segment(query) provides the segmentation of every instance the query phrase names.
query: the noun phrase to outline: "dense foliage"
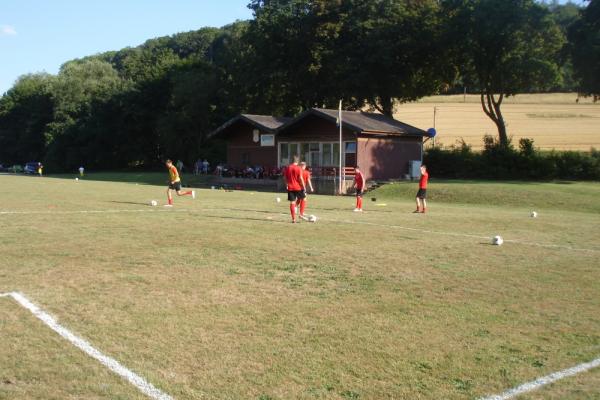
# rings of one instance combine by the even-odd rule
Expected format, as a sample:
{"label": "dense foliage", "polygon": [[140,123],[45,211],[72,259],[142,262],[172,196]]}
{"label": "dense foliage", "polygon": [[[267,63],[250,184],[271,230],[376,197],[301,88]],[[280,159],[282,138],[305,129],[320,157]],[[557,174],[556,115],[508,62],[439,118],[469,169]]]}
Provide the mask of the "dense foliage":
{"label": "dense foliage", "polygon": [[591,0],[585,10],[583,10],[581,18],[574,21],[569,28],[568,35],[571,42],[570,48],[574,70],[574,75],[580,81],[579,91],[587,95],[593,95],[597,99],[600,95],[600,0]]}
{"label": "dense foliage", "polygon": [[560,78],[559,53],[564,43],[564,35],[554,20],[550,16],[550,11],[532,0],[448,0],[444,2],[444,10],[448,18],[449,36],[453,38],[456,44],[454,50],[461,75],[479,89],[483,111],[497,126],[500,144],[507,146],[508,142],[508,135],[501,107],[504,97],[513,95],[534,89],[547,90],[555,86]]}
{"label": "dense foliage", "polygon": [[562,179],[571,180],[600,180],[600,151],[593,149],[589,152],[563,151],[542,151],[535,149],[533,140],[524,138],[520,140],[518,150],[510,143],[504,146],[491,136],[485,136],[484,141],[485,147],[482,152],[475,152],[466,144],[449,148],[434,147],[427,150],[424,156],[424,162],[435,176],[450,178],[544,180]]}
{"label": "dense foliage", "polygon": [[[391,116],[395,104],[468,86],[471,92],[480,93],[490,107],[485,110],[500,119],[500,101],[492,96],[544,90],[570,90],[596,76],[581,69],[583,64],[565,44],[566,33],[576,41],[587,37],[583,30],[594,26],[592,12],[598,4],[595,0],[583,11],[573,4],[543,3],[525,0],[252,0],[249,5],[255,16],[249,21],[242,21],[220,28],[210,28],[149,40],[141,46],[104,53],[66,62],[57,75],[35,74],[22,76],[0,100],[0,163],[8,164],[42,160],[50,170],[74,169],[81,164],[97,169],[157,166],[163,158],[181,159],[188,164],[200,157],[214,162],[223,158],[221,144],[205,140],[209,132],[239,112],[293,115],[310,106],[335,107],[341,98],[348,109],[370,108]],[[499,126],[500,142],[506,144],[505,133]]]}

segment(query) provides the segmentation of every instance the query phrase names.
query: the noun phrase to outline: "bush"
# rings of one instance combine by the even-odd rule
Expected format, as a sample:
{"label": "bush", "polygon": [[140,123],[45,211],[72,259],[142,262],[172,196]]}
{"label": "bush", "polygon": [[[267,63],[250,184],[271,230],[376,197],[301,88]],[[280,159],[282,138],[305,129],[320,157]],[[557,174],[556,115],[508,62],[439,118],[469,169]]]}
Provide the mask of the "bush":
{"label": "bush", "polygon": [[464,142],[458,145],[446,148],[436,147],[430,149],[425,152],[424,161],[436,176],[450,178],[473,179],[502,179],[521,180],[526,179],[545,180],[558,179],[581,180],[600,180],[600,151],[592,148],[590,152],[560,151],[543,152],[535,148],[533,139],[524,138],[519,141],[519,150],[515,149],[509,141],[508,145],[501,145],[494,137],[488,135],[484,136],[484,150],[480,152],[475,152]]}

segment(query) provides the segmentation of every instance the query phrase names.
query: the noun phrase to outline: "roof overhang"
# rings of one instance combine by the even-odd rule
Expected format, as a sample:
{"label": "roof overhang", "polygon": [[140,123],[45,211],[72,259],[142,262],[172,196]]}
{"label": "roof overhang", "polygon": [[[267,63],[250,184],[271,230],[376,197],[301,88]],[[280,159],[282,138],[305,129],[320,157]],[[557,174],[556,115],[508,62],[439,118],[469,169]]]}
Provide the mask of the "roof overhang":
{"label": "roof overhang", "polygon": [[[362,127],[354,124],[342,118],[342,123],[343,127],[355,132],[355,133],[360,134],[378,136],[392,136],[399,137],[397,136],[420,137],[427,137],[427,132],[413,126],[403,123],[402,124],[409,128],[414,129],[415,132],[372,130],[366,130]],[[277,129],[277,132],[282,131],[296,124],[307,117],[313,115],[337,124],[338,118],[330,114],[319,109],[311,108],[302,113]]]}
{"label": "roof overhang", "polygon": [[225,123],[215,130],[211,132],[207,135],[207,139],[212,138],[220,134],[224,131],[238,122],[245,122],[252,126],[261,130],[265,132],[275,134],[278,128],[272,128],[264,125],[250,118],[243,114],[241,114],[235,117],[234,117]]}
{"label": "roof overhang", "polygon": [[[305,111],[299,115],[277,129],[277,131],[281,131],[286,129],[296,124],[307,117],[311,115],[317,116],[334,123],[337,123],[337,118],[330,115],[315,108],[312,108]],[[356,132],[360,132],[361,128],[343,120],[342,121],[343,126],[352,130]]]}
{"label": "roof overhang", "polygon": [[386,136],[397,137],[426,137],[426,135],[402,132],[394,131],[396,132],[388,131],[362,130],[364,131],[360,131],[361,136],[362,135],[382,137]]}

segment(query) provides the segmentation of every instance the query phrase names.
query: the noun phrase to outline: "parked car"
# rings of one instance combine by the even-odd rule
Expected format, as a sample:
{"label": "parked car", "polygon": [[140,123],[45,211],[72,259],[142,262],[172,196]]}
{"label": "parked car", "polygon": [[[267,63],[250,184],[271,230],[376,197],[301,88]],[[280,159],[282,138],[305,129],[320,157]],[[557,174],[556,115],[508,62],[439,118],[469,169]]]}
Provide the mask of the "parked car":
{"label": "parked car", "polygon": [[40,163],[38,162],[27,162],[23,171],[26,174],[37,174],[38,172],[38,167]]}

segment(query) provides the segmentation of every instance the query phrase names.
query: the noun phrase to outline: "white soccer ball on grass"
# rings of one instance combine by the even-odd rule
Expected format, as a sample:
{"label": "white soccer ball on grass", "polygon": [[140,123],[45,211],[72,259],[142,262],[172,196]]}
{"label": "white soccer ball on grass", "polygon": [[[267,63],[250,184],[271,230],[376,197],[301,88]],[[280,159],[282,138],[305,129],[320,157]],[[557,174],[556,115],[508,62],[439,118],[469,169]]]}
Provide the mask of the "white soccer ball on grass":
{"label": "white soccer ball on grass", "polygon": [[277,197],[276,200],[277,203],[280,203],[281,202],[281,198],[279,197]]}
{"label": "white soccer ball on grass", "polygon": [[497,235],[493,237],[492,242],[493,245],[501,246],[502,245],[504,241],[502,237],[498,235]]}
{"label": "white soccer ball on grass", "polygon": [[530,215],[532,218],[537,218],[538,214],[536,211],[532,211]]}
{"label": "white soccer ball on grass", "polygon": [[313,223],[317,222],[317,218],[318,219],[315,215],[311,215],[308,217],[308,221],[310,222],[314,222]]}
{"label": "white soccer ball on grass", "polygon": [[156,200],[152,200],[150,203],[150,205],[154,207],[158,205],[158,202]]}

